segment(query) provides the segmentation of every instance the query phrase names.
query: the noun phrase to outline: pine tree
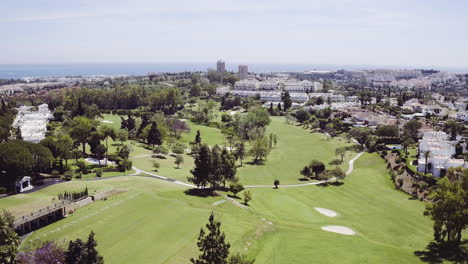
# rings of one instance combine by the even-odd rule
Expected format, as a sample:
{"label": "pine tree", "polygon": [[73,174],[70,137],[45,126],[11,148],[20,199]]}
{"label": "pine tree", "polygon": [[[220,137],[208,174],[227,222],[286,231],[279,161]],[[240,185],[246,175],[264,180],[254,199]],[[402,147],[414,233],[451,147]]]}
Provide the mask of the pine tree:
{"label": "pine tree", "polygon": [[88,241],[87,241],[85,246],[86,248],[86,263],[88,263],[99,264],[104,263],[103,258],[104,257],[100,256],[96,248],[97,244],[96,240],[94,238],[95,233],[92,230],[90,234],[89,233]]}
{"label": "pine tree", "polygon": [[191,173],[194,176],[188,178],[188,181],[194,183],[198,187],[204,188],[207,186],[211,169],[211,155],[209,147],[205,143],[199,148],[194,161],[195,166]]}
{"label": "pine tree", "polygon": [[147,142],[153,146],[154,148],[154,145],[161,145],[162,143],[162,137],[160,132],[157,126],[156,122],[153,122],[151,127],[148,133]]}
{"label": "pine tree", "polygon": [[201,137],[200,132],[198,129],[196,135],[194,142],[196,144],[200,144],[201,142]]}
{"label": "pine tree", "polygon": [[209,176],[209,182],[212,188],[216,189],[219,185],[219,184],[223,179],[223,166],[221,156],[221,151],[220,146],[216,145],[212,148],[211,153],[211,164]]}
{"label": "pine tree", "polygon": [[228,264],[227,258],[228,260],[230,244],[225,241],[225,234],[220,229],[221,223],[215,220],[213,211],[209,217],[209,222],[206,226],[208,232],[207,234],[203,228],[201,229],[197,244],[201,252],[197,259],[191,258],[190,261],[194,264]]}
{"label": "pine tree", "polygon": [[234,156],[225,149],[224,149],[221,155],[222,166],[223,184],[224,188],[225,186],[225,182],[227,181],[231,181],[235,178],[236,172],[236,167],[235,160]]}
{"label": "pine tree", "polygon": [[69,242],[68,248],[65,254],[65,263],[70,264],[82,264],[86,263],[99,264],[103,264],[104,262],[103,257],[99,255],[99,254],[96,248],[97,244],[96,240],[94,238],[95,233],[91,231],[86,242],[85,242],[80,239],[73,240]]}
{"label": "pine tree", "polygon": [[14,230],[14,218],[11,214],[4,210],[0,211],[0,263],[16,263],[16,257],[20,243],[20,239],[19,238]]}

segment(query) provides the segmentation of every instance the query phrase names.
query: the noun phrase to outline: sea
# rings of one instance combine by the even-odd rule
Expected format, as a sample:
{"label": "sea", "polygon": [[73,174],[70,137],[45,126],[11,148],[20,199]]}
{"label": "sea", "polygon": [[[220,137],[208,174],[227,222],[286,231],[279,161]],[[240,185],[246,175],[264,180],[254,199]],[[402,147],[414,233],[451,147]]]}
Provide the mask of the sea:
{"label": "sea", "polygon": [[[0,64],[0,79],[20,79],[30,77],[55,77],[78,76],[88,76],[105,75],[109,76],[116,75],[145,75],[150,73],[196,71],[205,71],[209,69],[216,69],[216,63],[100,63],[91,63],[89,64],[81,63],[79,64]],[[342,69],[347,70],[384,69],[434,69],[446,71],[463,72],[468,72],[468,69],[454,68],[414,67],[408,66],[370,65],[310,64],[290,64],[268,63],[253,63],[247,64],[250,72],[260,73],[277,72],[298,72],[314,70],[338,70]],[[237,72],[238,63],[226,63],[226,67],[228,71]]]}

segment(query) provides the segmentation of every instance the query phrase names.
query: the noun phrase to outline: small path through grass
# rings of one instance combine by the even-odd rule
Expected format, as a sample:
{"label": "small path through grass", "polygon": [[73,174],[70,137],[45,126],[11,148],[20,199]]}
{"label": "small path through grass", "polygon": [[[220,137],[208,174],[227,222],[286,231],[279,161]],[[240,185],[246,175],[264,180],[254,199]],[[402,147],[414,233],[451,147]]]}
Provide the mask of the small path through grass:
{"label": "small path through grass", "polygon": [[[301,184],[283,185],[280,186],[284,188],[296,187],[299,187],[313,185],[317,185],[325,183],[327,181],[317,181],[319,182],[314,182]],[[354,158],[349,161],[349,167],[346,173],[346,175],[351,174],[354,169],[354,162],[361,156],[366,152],[359,152]],[[274,186],[270,185],[247,185],[246,188],[262,188],[267,187],[271,188]],[[332,180],[335,180],[335,178],[333,178],[328,181]]]}

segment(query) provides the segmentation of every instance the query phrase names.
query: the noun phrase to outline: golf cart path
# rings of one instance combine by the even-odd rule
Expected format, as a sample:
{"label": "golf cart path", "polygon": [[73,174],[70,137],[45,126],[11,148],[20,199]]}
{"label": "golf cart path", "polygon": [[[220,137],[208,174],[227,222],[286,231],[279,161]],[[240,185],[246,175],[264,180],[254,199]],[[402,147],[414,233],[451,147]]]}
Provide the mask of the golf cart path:
{"label": "golf cart path", "polygon": [[[144,173],[158,179],[164,180],[178,184],[194,188],[196,188],[196,186],[169,178],[149,172],[141,170],[136,167],[132,167],[135,171],[135,173],[131,175],[136,175],[142,173]],[[301,184],[281,185],[281,187],[285,188],[298,187],[314,185],[318,185],[323,183],[326,181],[319,181],[317,182],[305,183]],[[366,152],[359,152],[354,158],[349,161],[349,165],[348,169],[346,173],[347,175],[353,172],[354,168],[354,162]],[[273,186],[271,185],[247,185],[246,188],[270,188]],[[150,154],[146,154],[148,155],[144,155],[134,156],[130,158],[134,158],[147,157],[152,155]],[[329,180],[333,180],[336,178],[333,178]]]}
{"label": "golf cart path", "polygon": [[[359,152],[354,158],[349,161],[349,167],[346,173],[346,175],[347,175],[353,172],[354,168],[354,162],[366,152]],[[313,185],[318,185],[326,182],[324,181],[317,181],[319,182],[314,182],[301,184],[283,185],[281,185],[282,188],[286,187],[287,188],[293,187],[297,187]],[[258,188],[267,187],[271,188],[273,186],[271,185],[247,185],[246,188]],[[335,178],[330,179],[330,180],[334,180]]]}

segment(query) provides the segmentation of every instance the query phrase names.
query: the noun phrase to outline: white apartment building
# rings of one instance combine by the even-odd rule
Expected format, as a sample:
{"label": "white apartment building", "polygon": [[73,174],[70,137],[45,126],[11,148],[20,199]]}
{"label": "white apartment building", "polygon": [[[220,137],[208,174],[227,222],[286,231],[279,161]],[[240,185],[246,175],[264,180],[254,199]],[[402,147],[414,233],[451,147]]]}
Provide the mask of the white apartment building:
{"label": "white apartment building", "polygon": [[[423,154],[427,151],[431,152],[427,162],[427,172],[431,173],[436,177],[441,177],[444,171],[445,171],[452,167],[467,167],[467,165],[463,159],[452,159],[452,157],[456,152],[456,146],[461,138],[460,136],[454,141],[449,140],[449,136],[447,133],[440,131],[433,131],[429,132],[425,132],[422,139],[419,143],[419,155],[418,166],[417,168],[419,172],[424,172],[426,167],[426,160]],[[466,149],[466,144],[463,144],[463,149]]]}
{"label": "white apartment building", "polygon": [[294,102],[299,102],[303,103],[307,102],[309,98],[307,94],[305,93],[290,93],[291,100]]}
{"label": "white apartment building", "polygon": [[267,91],[270,90],[274,91],[279,90],[279,82],[275,81],[263,81],[265,82],[260,82],[258,86],[259,88],[259,90]]}
{"label": "white apartment building", "polygon": [[237,81],[234,85],[234,90],[255,91],[258,90],[259,85],[258,81],[250,80],[240,80],[242,81]]}
{"label": "white apartment building", "polygon": [[315,84],[319,82],[313,82],[305,80],[301,81],[287,81],[283,82],[283,90],[286,91],[290,92],[307,93],[314,92],[315,90]]}

